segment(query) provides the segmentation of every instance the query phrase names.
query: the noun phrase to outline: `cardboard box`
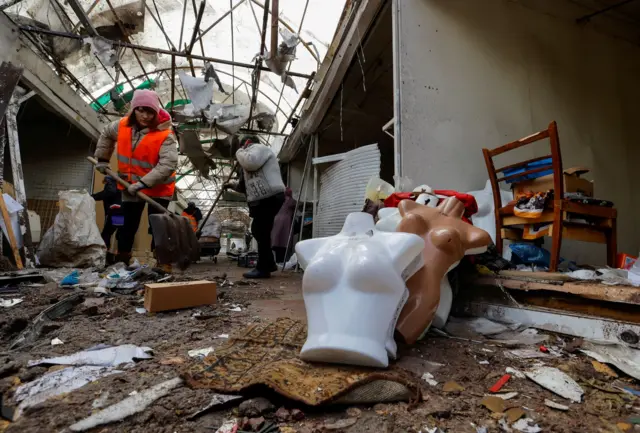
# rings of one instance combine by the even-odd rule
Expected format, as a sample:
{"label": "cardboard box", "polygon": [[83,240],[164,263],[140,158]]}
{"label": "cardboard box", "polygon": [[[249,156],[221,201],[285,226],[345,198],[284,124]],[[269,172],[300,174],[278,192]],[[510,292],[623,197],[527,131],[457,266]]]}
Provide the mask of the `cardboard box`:
{"label": "cardboard box", "polygon": [[216,283],[203,280],[201,281],[173,282],[169,283],[157,283],[145,285],[144,306],[148,312],[156,312],[181,309],[215,304],[217,299],[216,288]]}
{"label": "cardboard box", "polygon": [[[582,174],[587,173],[589,169],[582,167],[575,167],[564,170],[564,186],[565,192],[579,192],[589,197],[594,197],[594,186],[593,182],[580,177]],[[514,183],[512,188],[515,197],[528,191],[533,192],[545,192],[554,188],[553,179],[553,175],[547,175],[535,179]]]}

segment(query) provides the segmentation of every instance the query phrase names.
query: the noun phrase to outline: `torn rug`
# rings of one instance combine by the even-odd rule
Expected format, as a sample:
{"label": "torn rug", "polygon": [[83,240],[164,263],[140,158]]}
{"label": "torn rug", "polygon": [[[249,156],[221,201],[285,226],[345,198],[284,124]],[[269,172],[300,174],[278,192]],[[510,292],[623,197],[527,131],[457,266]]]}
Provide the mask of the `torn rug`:
{"label": "torn rug", "polygon": [[342,404],[359,404],[398,401],[417,401],[421,398],[420,387],[413,376],[392,365],[388,370],[304,362],[297,356],[306,339],[306,324],[289,318],[279,318],[275,322],[252,325],[241,335],[231,339],[202,361],[193,361],[184,368],[183,377],[190,387],[210,389],[222,394],[238,394],[254,386],[263,385],[288,398],[313,406],[335,403]]}

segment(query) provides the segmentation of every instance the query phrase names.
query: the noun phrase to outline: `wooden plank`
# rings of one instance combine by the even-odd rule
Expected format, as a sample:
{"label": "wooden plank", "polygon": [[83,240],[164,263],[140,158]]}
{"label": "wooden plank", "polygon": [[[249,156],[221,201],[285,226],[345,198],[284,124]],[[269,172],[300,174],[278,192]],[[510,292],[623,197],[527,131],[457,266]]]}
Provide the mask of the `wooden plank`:
{"label": "wooden plank", "polygon": [[13,230],[9,213],[6,206],[3,195],[0,193],[0,209],[5,225],[9,241],[18,270],[19,269],[24,269],[20,254],[18,246]]}
{"label": "wooden plank", "polygon": [[552,222],[554,218],[554,214],[551,212],[543,212],[542,217],[534,219],[528,218],[523,218],[515,216],[507,216],[503,217],[502,224],[504,226],[510,226],[522,224],[528,224],[545,223]]}
{"label": "wooden plank", "polygon": [[520,147],[549,137],[549,133],[547,129],[542,131],[538,132],[531,135],[512,142],[491,150],[489,152],[492,157]]}
{"label": "wooden plank", "polygon": [[534,272],[511,270],[504,270],[499,272],[499,276],[504,277],[510,277],[534,279],[548,280],[567,281],[571,281],[574,279],[566,274],[561,273],[545,272]]}
{"label": "wooden plank", "polygon": [[594,216],[604,218],[617,218],[617,213],[616,209],[612,208],[593,205],[586,205],[574,202],[563,200],[562,205],[562,210],[567,212],[576,213],[584,215]]}
{"label": "wooden plank", "polygon": [[544,290],[564,293],[576,295],[585,298],[611,302],[640,305],[640,289],[632,286],[611,286],[599,283],[587,282],[565,282],[562,284],[555,284],[520,280],[509,278],[490,277],[482,276],[472,281],[476,284],[502,287],[515,290],[532,291],[539,291]]}
{"label": "wooden plank", "polygon": [[501,231],[501,237],[504,239],[518,241],[522,240],[523,229],[520,229],[502,228]]}
{"label": "wooden plank", "polygon": [[[606,243],[606,234],[601,230],[591,228],[584,226],[580,227],[572,226],[563,226],[562,233],[562,238],[564,239],[581,241],[585,242],[600,243]],[[553,225],[549,230],[549,237],[553,237]]]}
{"label": "wooden plank", "polygon": [[28,215],[28,207],[21,158],[19,139],[17,121],[17,115],[19,107],[12,101],[17,100],[24,95],[16,89],[6,116],[9,145],[10,157],[16,201],[23,206],[23,211],[19,212],[19,220],[23,241],[23,247],[25,258],[25,267],[31,267],[35,266],[35,256],[31,237],[31,233]]}

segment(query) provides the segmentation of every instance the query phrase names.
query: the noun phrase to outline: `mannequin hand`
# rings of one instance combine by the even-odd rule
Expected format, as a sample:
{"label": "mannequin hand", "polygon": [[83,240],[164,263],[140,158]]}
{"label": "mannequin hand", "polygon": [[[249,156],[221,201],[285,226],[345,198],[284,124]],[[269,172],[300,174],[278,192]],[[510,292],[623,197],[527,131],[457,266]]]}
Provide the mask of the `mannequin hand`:
{"label": "mannequin hand", "polygon": [[137,182],[132,184],[127,188],[127,192],[131,195],[135,197],[137,192],[145,188],[145,187],[146,186],[139,182]]}

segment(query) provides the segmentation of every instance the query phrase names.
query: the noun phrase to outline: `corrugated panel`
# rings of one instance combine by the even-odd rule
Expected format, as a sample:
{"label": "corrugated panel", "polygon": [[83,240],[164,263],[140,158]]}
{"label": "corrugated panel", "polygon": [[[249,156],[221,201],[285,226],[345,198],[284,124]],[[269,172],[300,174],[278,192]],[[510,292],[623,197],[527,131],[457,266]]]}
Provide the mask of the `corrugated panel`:
{"label": "corrugated panel", "polygon": [[336,163],[322,174],[320,182],[320,190],[318,204],[318,209],[314,223],[314,237],[322,237],[331,236],[339,233],[348,214],[361,211],[364,205],[364,199],[366,186],[371,177],[379,176],[380,170],[380,152],[376,144],[361,147],[348,152],[343,160]]}

